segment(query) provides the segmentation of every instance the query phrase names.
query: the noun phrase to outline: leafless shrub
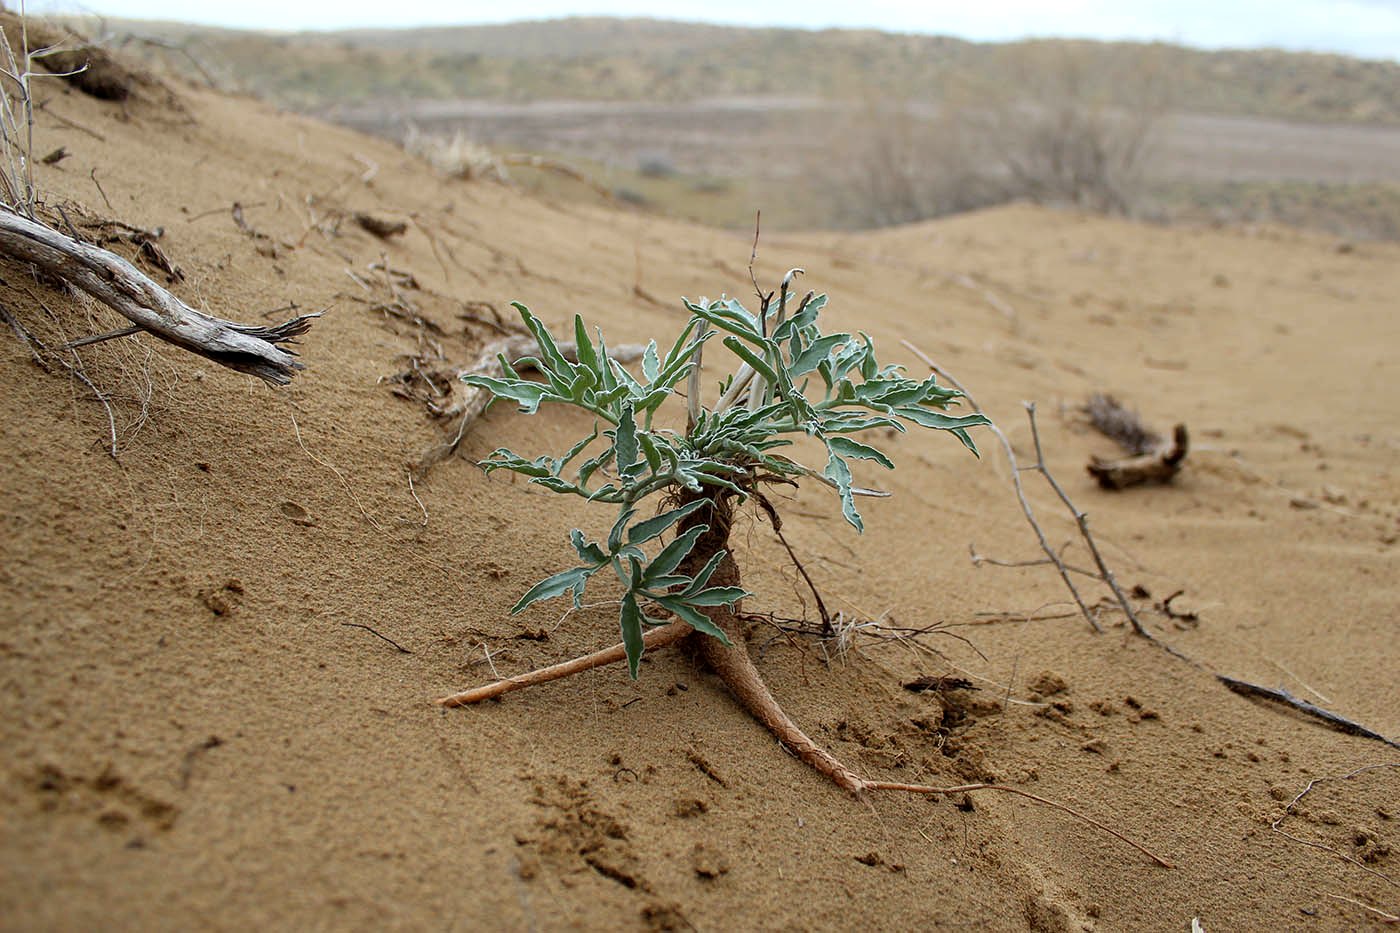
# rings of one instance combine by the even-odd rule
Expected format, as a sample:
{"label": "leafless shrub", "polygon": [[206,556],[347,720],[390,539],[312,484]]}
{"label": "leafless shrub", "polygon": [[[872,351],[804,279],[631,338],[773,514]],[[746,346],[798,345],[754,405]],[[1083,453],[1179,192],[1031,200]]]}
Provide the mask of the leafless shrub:
{"label": "leafless shrub", "polygon": [[940,87],[937,99],[898,99],[872,91],[836,134],[835,155],[829,162],[836,222],[842,226],[885,225],[912,221],[1021,199],[1120,214],[1132,214],[1142,185],[1142,169],[1152,147],[1155,126],[1168,107],[1167,83],[1152,47],[1142,47],[1109,68],[1091,68],[1081,46],[1071,42],[1020,43],[1004,50],[997,84]]}

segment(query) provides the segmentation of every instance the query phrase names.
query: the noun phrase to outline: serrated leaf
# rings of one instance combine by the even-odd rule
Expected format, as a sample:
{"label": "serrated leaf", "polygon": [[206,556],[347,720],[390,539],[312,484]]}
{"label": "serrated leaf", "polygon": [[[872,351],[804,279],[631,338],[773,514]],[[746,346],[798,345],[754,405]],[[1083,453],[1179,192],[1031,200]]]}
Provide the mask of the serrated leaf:
{"label": "serrated leaf", "polygon": [[556,463],[555,472],[559,472],[572,461],[598,437],[598,425],[595,420],[591,433],[577,443]]}
{"label": "serrated leaf", "polygon": [[788,374],[790,378],[796,378],[816,369],[821,362],[825,361],[834,349],[850,339],[850,335],[843,333],[821,336],[798,355],[788,367]]}
{"label": "serrated leaf", "polygon": [[724,605],[731,605],[737,601],[753,594],[738,586],[726,586],[705,589],[693,594],[683,597],[689,605],[709,607]]}
{"label": "serrated leaf", "polygon": [[954,416],[919,406],[905,406],[893,409],[893,413],[908,420],[913,421],[924,427],[945,430],[964,430],[968,428],[990,424],[990,420],[985,415],[978,413],[962,416]]}
{"label": "serrated leaf", "polygon": [[529,590],[511,610],[511,614],[517,614],[535,602],[560,596],[571,589],[575,589],[575,602],[577,603],[588,578],[597,569],[590,567],[576,567],[555,574],[541,581]]}
{"label": "serrated leaf", "polygon": [[844,436],[835,436],[827,439],[827,445],[831,451],[841,456],[873,461],[889,469],[894,469],[894,464],[884,453],[873,447]]}
{"label": "serrated leaf", "polygon": [[467,374],[462,377],[462,381],[470,385],[485,389],[497,397],[511,399],[520,403],[522,412],[533,414],[546,397],[554,397],[551,387],[526,380],[498,379],[477,374]]}
{"label": "serrated leaf", "polygon": [[630,520],[636,513],[637,509],[629,508],[622,511],[609,532],[607,541],[609,554],[617,554],[622,545],[623,535]]}
{"label": "serrated leaf", "polygon": [[614,433],[614,447],[616,464],[619,472],[625,474],[637,462],[639,452],[632,406],[625,403],[621,410],[621,415]]}
{"label": "serrated leaf", "polygon": [[595,349],[587,333],[582,317],[576,314],[574,318],[574,323],[576,354],[579,364],[596,374],[599,368],[597,354]]}
{"label": "serrated leaf", "polygon": [[629,673],[633,680],[637,679],[640,660],[644,650],[644,644],[642,626],[642,614],[633,594],[629,592],[623,596],[620,614],[620,623],[621,635],[628,663]]}
{"label": "serrated leaf", "polygon": [[570,540],[581,560],[590,562],[600,567],[608,560],[607,554],[595,543],[589,541],[580,529],[572,529],[570,533]]}
{"label": "serrated leaf", "polygon": [[664,596],[657,599],[657,603],[668,609],[698,632],[717,638],[725,645],[732,644],[724,632],[705,615],[678,597]]}
{"label": "serrated leaf", "polygon": [[711,577],[728,554],[727,549],[718,552],[710,558],[700,572],[696,574],[687,587],[680,595],[684,597],[690,594],[704,589]]}
{"label": "serrated leaf", "polygon": [[692,527],[677,537],[658,553],[647,568],[646,579],[653,579],[671,574],[692,551],[699,536],[708,530],[708,525],[698,525]]}
{"label": "serrated leaf", "polygon": [[627,532],[628,544],[639,545],[653,539],[678,522],[709,504],[707,500],[699,499],[680,507],[634,525]]}
{"label": "serrated leaf", "polygon": [[643,374],[648,384],[654,384],[661,371],[661,366],[655,341],[650,340],[644,350],[642,360]]}
{"label": "serrated leaf", "polygon": [[854,504],[851,483],[851,475],[849,467],[842,458],[833,453],[830,456],[823,475],[834,483],[840,497],[843,515],[850,524],[859,532],[863,532],[863,523],[860,515]]}
{"label": "serrated leaf", "polygon": [[572,381],[575,366],[569,362],[558,348],[556,342],[543,322],[534,316],[526,306],[518,302],[512,302],[512,306],[519,312],[527,327],[535,338],[542,354],[545,365],[539,368],[548,376],[552,372],[566,384]]}

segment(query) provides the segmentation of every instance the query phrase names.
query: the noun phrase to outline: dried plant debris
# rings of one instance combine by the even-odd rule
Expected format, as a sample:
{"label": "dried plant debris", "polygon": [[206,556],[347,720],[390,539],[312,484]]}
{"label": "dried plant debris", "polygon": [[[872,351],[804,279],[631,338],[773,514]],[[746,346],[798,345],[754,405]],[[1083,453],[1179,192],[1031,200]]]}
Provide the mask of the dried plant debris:
{"label": "dried plant debris", "polygon": [[1182,423],[1175,426],[1169,441],[1145,424],[1137,413],[1127,408],[1111,395],[1094,393],[1083,408],[1093,427],[1120,445],[1128,456],[1116,460],[1092,456],[1087,468],[1102,488],[1117,490],[1148,483],[1170,483],[1180,470],[1188,452],[1189,440],[1186,426]]}
{"label": "dried plant debris", "polygon": [[42,67],[91,97],[111,101],[125,101],[131,96],[134,86],[150,81],[127,68],[106,51],[68,29],[31,17],[23,21],[10,11],[0,10],[0,27],[12,43],[23,38],[24,50]]}

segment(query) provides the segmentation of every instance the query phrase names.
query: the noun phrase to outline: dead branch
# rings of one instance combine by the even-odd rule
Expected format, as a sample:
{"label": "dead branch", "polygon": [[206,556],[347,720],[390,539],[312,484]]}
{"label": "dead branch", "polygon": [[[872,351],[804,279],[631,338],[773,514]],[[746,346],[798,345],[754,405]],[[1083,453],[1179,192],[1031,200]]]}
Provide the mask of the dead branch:
{"label": "dead branch", "polygon": [[1087,514],[1076,507],[1045,464],[1036,418],[1036,406],[1034,402],[1024,402],[1028,415],[1037,461],[1031,469],[1041,474],[1071,513],[1098,569],[1101,580],[1109,586],[1137,634],[1150,639],[1154,638],[1145,628],[1103,558],[1089,530]]}
{"label": "dead branch", "polygon": [[1118,459],[1108,459],[1092,456],[1087,468],[1102,488],[1116,490],[1147,483],[1169,483],[1180,470],[1189,449],[1188,433],[1185,424],[1176,424],[1170,443],[1145,424],[1137,413],[1128,409],[1112,396],[1095,392],[1083,408],[1093,427],[1120,445],[1129,456]]}
{"label": "dead branch", "polygon": [[257,376],[272,385],[285,385],[304,366],[286,346],[307,331],[318,313],[296,317],[274,327],[244,325],[207,315],[186,305],[123,258],[107,250],[80,241],[7,210],[0,210],[0,253],[40,268],[43,272],[100,301],[155,336],[226,367]]}
{"label": "dead branch", "polygon": [[[1347,733],[1380,741],[1393,747],[1400,747],[1400,743],[1340,715],[1295,697],[1286,690],[1263,687],[1219,673],[1159,638],[1146,628],[1104,559],[1089,529],[1087,514],[1077,508],[1045,464],[1034,402],[1025,402],[1036,455],[1036,463],[1027,469],[1040,473],[1070,512],[1097,567],[1097,572],[1089,575],[1108,585],[1121,609],[1137,634],[1173,656],[1200,670],[1207,671],[1227,688],[1237,693],[1262,697],[1287,706]],[[1024,497],[1019,478],[1020,469],[1005,435],[993,425],[992,429],[1004,445],[1022,507],[1051,563],[1056,567],[1086,617],[1099,630],[1096,620],[1088,611],[1069,577],[1071,571],[1083,574],[1083,570],[1069,567],[1051,550]],[[1132,421],[1123,423],[1114,428],[1125,445],[1160,442],[1160,438],[1146,429],[1134,416]],[[934,371],[962,391],[974,408],[981,411],[957,382],[908,341],[903,344],[922,359]],[[974,552],[973,563],[988,562],[1013,566],[1037,564],[1042,562],[995,562]],[[1185,617],[1171,611],[1170,602],[1180,593],[1175,593],[1162,604],[1162,611],[1170,618]],[[1185,427],[1178,424],[1176,429],[1184,457]]]}
{"label": "dead branch", "polygon": [[1258,697],[1282,704],[1323,722],[1342,732],[1379,741],[1392,747],[1400,748],[1400,742],[1387,737],[1350,719],[1296,697],[1284,688],[1270,688],[1217,673],[1214,677],[1232,691],[1241,695]]}
{"label": "dead branch", "polygon": [[[1083,616],[1097,633],[1101,633],[1102,629],[1093,613],[1085,602],[1070,576],[1070,570],[1050,544],[1034,513],[1026,496],[1021,479],[1021,469],[1009,439],[994,422],[987,426],[999,440],[1009,465],[1015,491],[1023,513],[1036,536],[1039,544],[1047,559],[1057,570]],[[961,391],[974,411],[981,413],[982,409],[960,383],[911,342],[902,339],[902,344],[951,385]],[[1028,469],[1039,469],[1045,476],[1043,459],[1036,466]],[[1037,441],[1037,452],[1039,461],[1039,446]]]}
{"label": "dead branch", "polygon": [[407,229],[407,223],[403,221],[395,221],[382,218],[363,212],[357,212],[352,216],[356,223],[366,231],[381,239],[387,239],[393,236],[403,234]]}

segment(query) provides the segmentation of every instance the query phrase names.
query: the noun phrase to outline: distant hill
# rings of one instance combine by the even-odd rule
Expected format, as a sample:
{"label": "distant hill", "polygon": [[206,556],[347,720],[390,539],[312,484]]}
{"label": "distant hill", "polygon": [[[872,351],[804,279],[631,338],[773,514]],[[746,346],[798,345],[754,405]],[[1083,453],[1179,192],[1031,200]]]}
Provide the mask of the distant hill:
{"label": "distant hill", "polygon": [[[947,95],[1035,79],[1038,72],[1072,64],[1108,103],[1135,107],[1137,99],[1125,99],[1114,78],[1128,69],[1148,69],[1179,108],[1193,112],[1276,117],[1299,120],[1400,124],[1400,63],[1271,50],[1208,51],[1161,43],[1112,43],[1078,40],[1042,40],[994,44],[943,37],[846,30],[752,29],[644,19],[576,18],[484,26],[305,33],[244,32],[138,21],[107,20],[101,25],[112,37],[151,36],[182,47],[228,84],[304,110],[380,97],[438,98],[648,100],[677,101],[729,96],[786,95],[841,100],[875,93],[936,101]],[[178,69],[189,71],[188,61],[168,50],[150,49]]]}

